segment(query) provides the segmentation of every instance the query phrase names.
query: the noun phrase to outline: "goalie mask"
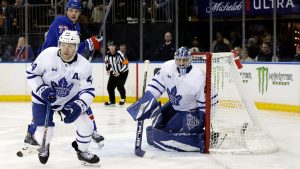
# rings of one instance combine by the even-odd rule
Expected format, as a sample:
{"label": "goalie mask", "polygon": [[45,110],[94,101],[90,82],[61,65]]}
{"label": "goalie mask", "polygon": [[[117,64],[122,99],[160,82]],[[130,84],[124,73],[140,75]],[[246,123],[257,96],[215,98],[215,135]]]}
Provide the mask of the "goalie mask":
{"label": "goalie mask", "polygon": [[[58,46],[60,49],[63,55],[70,55],[67,60],[72,60],[74,56],[75,56],[78,50],[80,42],[80,38],[77,31],[65,30],[61,35],[59,38],[58,42]],[[68,51],[66,52],[62,49],[64,48],[68,48]],[[63,59],[66,60],[66,58]]]}
{"label": "goalie mask", "polygon": [[180,47],[175,53],[174,57],[176,65],[177,65],[178,70],[181,75],[185,75],[188,71],[189,67],[191,66],[192,58],[191,52],[185,47]]}

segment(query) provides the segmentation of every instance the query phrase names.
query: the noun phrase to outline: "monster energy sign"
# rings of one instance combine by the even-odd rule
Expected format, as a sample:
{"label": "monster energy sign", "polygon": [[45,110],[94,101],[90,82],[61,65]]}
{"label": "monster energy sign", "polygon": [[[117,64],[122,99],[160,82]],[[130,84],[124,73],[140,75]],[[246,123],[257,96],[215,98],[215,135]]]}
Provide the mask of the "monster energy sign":
{"label": "monster energy sign", "polygon": [[268,89],[268,68],[266,67],[260,67],[256,69],[258,72],[258,82],[259,92],[263,95]]}
{"label": "monster energy sign", "polygon": [[260,67],[256,69],[258,73],[258,85],[259,91],[262,95],[266,93],[268,90],[269,85],[269,81],[271,81],[270,85],[271,84],[274,86],[289,86],[292,81],[293,81],[293,74],[287,74],[279,72],[274,72],[270,73],[267,67]]}

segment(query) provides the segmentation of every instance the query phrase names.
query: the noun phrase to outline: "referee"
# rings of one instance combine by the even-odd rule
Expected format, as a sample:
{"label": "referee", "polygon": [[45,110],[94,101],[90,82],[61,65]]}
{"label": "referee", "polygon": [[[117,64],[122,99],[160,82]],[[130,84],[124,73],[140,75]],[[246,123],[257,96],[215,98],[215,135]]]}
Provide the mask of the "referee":
{"label": "referee", "polygon": [[109,77],[107,88],[109,96],[109,101],[105,102],[105,106],[115,106],[115,90],[116,86],[120,94],[121,99],[119,103],[119,105],[124,105],[125,103],[126,95],[126,91],[124,86],[128,75],[128,60],[126,56],[119,51],[117,51],[117,47],[115,43],[112,41],[108,43],[108,47],[109,51],[108,51],[104,61],[105,61],[106,70]]}

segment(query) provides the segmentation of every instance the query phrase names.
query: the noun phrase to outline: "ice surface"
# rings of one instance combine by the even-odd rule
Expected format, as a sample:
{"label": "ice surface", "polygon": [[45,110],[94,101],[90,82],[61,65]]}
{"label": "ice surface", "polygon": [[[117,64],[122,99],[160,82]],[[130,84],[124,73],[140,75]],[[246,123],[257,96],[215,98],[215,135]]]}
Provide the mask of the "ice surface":
{"label": "ice surface", "polygon": [[[135,140],[136,124],[125,110],[127,105],[123,107],[107,108],[100,104],[93,104],[92,106],[100,133],[106,137],[105,145],[100,151],[93,142],[89,150],[98,154],[101,159],[101,168],[108,169],[300,169],[300,115],[295,114],[261,111],[259,115],[261,121],[274,138],[280,149],[277,153],[260,155],[232,155],[212,154],[208,155],[196,153],[163,152],[147,145],[144,134],[142,148],[155,154],[154,159],[145,159],[137,157],[133,154]],[[94,168],[81,166],[71,145],[75,135],[75,128],[72,124],[67,125],[60,121],[60,117],[55,115],[56,126],[53,140],[51,142],[50,157],[46,165],[41,165],[36,155],[20,158],[16,156],[16,152],[22,147],[28,124],[31,119],[31,103],[0,103],[0,121],[0,169],[35,169],[39,168],[52,169],[71,169]],[[149,124],[146,120],[145,125]]]}

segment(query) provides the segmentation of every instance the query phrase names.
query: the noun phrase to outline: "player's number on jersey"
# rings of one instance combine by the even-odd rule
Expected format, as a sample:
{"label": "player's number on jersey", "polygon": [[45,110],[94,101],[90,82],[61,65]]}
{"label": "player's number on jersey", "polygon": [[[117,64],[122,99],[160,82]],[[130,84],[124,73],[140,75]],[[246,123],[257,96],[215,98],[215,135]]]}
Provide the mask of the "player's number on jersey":
{"label": "player's number on jersey", "polygon": [[89,76],[87,80],[87,82],[88,82],[92,83],[93,79],[92,80],[92,76]]}

